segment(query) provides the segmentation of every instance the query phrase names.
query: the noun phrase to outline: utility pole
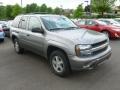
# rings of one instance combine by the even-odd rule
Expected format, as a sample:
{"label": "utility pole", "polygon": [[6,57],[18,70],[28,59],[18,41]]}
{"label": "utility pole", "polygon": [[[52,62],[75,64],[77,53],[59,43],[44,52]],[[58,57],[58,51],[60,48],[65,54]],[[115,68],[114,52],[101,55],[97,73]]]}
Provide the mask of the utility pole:
{"label": "utility pole", "polygon": [[63,5],[60,5],[61,11],[61,16],[63,13]]}
{"label": "utility pole", "polygon": [[92,16],[92,0],[90,0],[90,13]]}
{"label": "utility pole", "polygon": [[88,1],[87,0],[85,1],[87,4],[88,7]]}
{"label": "utility pole", "polygon": [[86,3],[87,3],[86,7],[87,7],[86,15],[89,15],[88,7],[88,0],[83,1]]}
{"label": "utility pole", "polygon": [[3,2],[0,2],[0,6],[4,5],[3,4]]}
{"label": "utility pole", "polygon": [[23,3],[22,0],[21,1],[21,8]]}

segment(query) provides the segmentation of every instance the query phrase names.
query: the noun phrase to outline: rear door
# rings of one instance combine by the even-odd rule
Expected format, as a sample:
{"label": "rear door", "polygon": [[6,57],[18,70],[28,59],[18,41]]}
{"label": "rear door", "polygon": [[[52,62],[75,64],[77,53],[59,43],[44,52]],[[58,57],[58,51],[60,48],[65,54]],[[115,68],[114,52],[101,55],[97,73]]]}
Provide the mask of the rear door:
{"label": "rear door", "polygon": [[26,48],[30,48],[30,46],[28,42],[27,36],[28,30],[27,31],[28,21],[29,17],[27,16],[22,16],[21,20],[20,21],[18,26],[19,32],[18,31],[19,36],[19,40],[22,45],[22,47]]}

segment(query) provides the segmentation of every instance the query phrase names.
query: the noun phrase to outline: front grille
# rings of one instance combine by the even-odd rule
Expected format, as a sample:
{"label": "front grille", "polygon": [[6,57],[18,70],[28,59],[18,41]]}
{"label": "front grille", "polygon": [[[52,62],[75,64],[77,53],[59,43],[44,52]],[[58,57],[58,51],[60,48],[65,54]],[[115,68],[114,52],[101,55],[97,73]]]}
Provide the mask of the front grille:
{"label": "front grille", "polygon": [[97,55],[102,53],[107,50],[108,46],[108,41],[106,40],[103,41],[98,43],[93,44],[91,49],[86,51],[83,51],[84,53],[81,52],[80,56],[85,57],[89,57]]}
{"label": "front grille", "polygon": [[[96,55],[101,53],[105,51],[106,49],[107,51],[108,45],[107,43],[109,42],[106,40],[99,42],[92,45],[92,48],[99,48],[97,50],[92,52],[92,55]],[[102,46],[104,47],[101,47]]]}
{"label": "front grille", "polygon": [[92,48],[101,46],[102,45],[108,42],[106,41],[108,40],[104,40],[104,41],[93,44],[92,43]]}
{"label": "front grille", "polygon": [[99,50],[93,52],[92,55],[96,55],[101,53],[105,51],[106,49],[107,51],[108,46],[105,47]]}

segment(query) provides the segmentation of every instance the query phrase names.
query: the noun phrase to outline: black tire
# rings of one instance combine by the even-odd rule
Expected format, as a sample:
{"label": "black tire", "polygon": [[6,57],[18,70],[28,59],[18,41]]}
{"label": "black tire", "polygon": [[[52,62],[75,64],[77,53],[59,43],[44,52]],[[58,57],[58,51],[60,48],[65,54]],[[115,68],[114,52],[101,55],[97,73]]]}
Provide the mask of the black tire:
{"label": "black tire", "polygon": [[[59,76],[64,77],[69,75],[71,70],[70,71],[70,66],[69,61],[67,57],[64,53],[65,52],[63,52],[59,50],[55,50],[57,51],[53,51],[50,56],[49,61],[50,61],[50,65],[52,72]],[[59,57],[59,61],[61,59],[62,64],[59,66],[63,68],[64,69],[60,71],[62,72],[58,72],[55,68],[55,65],[53,63],[54,59],[57,55]],[[58,69],[60,69],[59,67]]]}
{"label": "black tire", "polygon": [[1,42],[4,42],[4,39],[2,39]]}
{"label": "black tire", "polygon": [[24,49],[21,47],[20,46],[18,39],[14,39],[14,45],[15,51],[19,54],[23,54],[24,53]]}

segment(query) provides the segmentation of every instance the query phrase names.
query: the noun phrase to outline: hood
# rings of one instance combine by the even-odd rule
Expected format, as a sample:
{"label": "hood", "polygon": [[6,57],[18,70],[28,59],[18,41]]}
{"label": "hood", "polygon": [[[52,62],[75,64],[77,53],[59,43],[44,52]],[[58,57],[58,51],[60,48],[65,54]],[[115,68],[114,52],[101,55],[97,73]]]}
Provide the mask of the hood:
{"label": "hood", "polygon": [[66,39],[70,40],[76,44],[92,44],[100,42],[108,38],[107,37],[107,36],[101,33],[95,31],[84,29],[78,29],[74,30],[61,30],[53,32],[55,33],[57,37],[59,37],[64,40],[65,39]]}

